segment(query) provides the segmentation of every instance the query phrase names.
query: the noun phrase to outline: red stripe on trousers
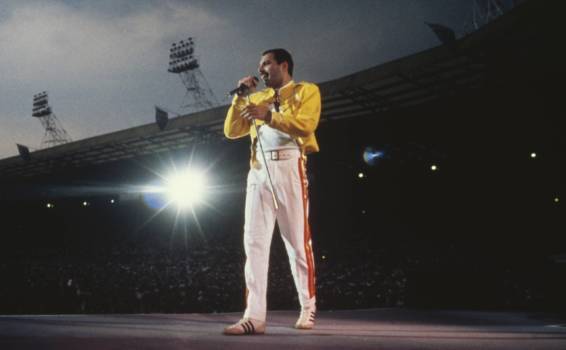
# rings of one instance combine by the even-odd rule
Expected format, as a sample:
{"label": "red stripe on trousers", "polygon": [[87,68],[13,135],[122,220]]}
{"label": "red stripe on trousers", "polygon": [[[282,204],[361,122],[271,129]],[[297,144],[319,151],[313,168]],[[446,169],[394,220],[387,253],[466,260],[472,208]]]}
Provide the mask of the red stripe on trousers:
{"label": "red stripe on trousers", "polygon": [[305,173],[303,159],[301,156],[298,160],[298,168],[301,181],[302,194],[303,204],[304,226],[304,247],[306,256],[308,272],[308,286],[310,299],[315,296],[315,274],[312,248],[311,243],[311,237],[310,226],[308,220],[307,208],[308,204],[308,192],[307,185],[305,179]]}

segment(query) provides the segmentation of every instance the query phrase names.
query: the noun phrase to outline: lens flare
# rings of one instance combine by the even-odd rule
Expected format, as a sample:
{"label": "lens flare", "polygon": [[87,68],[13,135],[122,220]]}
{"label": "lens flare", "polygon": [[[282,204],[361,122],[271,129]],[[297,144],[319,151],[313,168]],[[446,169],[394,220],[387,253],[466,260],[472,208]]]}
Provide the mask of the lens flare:
{"label": "lens flare", "polygon": [[190,169],[188,169],[175,174],[166,180],[166,193],[171,202],[176,203],[181,208],[188,208],[203,201],[206,190],[206,180],[203,173]]}
{"label": "lens flare", "polygon": [[368,147],[364,150],[363,157],[364,161],[369,165],[372,166],[376,165],[380,160],[384,158],[385,152],[380,150],[377,150],[372,147]]}

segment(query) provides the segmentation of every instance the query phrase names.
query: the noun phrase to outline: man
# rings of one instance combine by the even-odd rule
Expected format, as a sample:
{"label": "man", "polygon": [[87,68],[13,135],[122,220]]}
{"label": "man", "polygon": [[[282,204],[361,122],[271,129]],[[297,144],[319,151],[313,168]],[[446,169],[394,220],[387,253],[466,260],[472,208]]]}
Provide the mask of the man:
{"label": "man", "polygon": [[230,335],[261,334],[265,332],[266,322],[266,296],[269,255],[274,227],[277,220],[287,252],[301,307],[301,313],[295,325],[297,329],[313,329],[316,308],[314,262],[308,217],[308,197],[305,165],[306,155],[319,150],[314,133],[320,119],[321,101],[318,86],[305,82],[295,83],[292,79],[294,65],[290,53],[283,49],[273,49],[263,52],[259,65],[258,71],[267,88],[261,91],[255,92],[256,78],[249,76],[241,79],[237,86],[244,86],[246,91],[238,93],[234,98],[225,120],[224,131],[227,138],[234,139],[251,135],[251,165],[247,180],[247,190],[245,210],[244,245],[246,256],[245,270],[246,292],[246,308],[243,318],[238,322],[224,329],[224,333]]}

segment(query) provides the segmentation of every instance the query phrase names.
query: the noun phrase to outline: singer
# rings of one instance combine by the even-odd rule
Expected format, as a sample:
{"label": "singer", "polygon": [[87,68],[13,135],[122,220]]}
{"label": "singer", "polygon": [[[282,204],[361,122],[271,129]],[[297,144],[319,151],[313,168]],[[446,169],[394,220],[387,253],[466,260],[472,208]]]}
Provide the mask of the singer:
{"label": "singer", "polygon": [[251,151],[250,170],[248,174],[245,208],[244,241],[245,255],[246,308],[242,320],[225,328],[223,333],[230,335],[263,334],[266,328],[266,293],[270,248],[275,224],[277,220],[286,249],[301,308],[299,317],[295,325],[296,329],[310,329],[314,327],[316,307],[314,262],[310,229],[308,221],[308,184],[305,167],[307,154],[319,151],[315,133],[321,114],[321,99],[319,89],[315,84],[307,82],[294,82],[292,78],[294,65],[291,54],[286,49],[273,49],[263,52],[259,64],[258,71],[267,89],[256,92],[256,78],[249,76],[241,79],[225,120],[224,131],[227,138],[234,139],[251,135]]}

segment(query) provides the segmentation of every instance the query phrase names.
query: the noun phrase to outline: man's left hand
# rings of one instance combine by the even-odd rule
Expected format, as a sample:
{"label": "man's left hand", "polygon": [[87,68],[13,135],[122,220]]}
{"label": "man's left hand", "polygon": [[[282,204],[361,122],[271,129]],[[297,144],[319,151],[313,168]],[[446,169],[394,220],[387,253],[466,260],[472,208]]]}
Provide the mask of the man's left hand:
{"label": "man's left hand", "polygon": [[271,113],[268,106],[263,104],[261,105],[248,105],[243,109],[241,114],[246,120],[251,121],[255,119],[261,120],[269,123],[271,120]]}

